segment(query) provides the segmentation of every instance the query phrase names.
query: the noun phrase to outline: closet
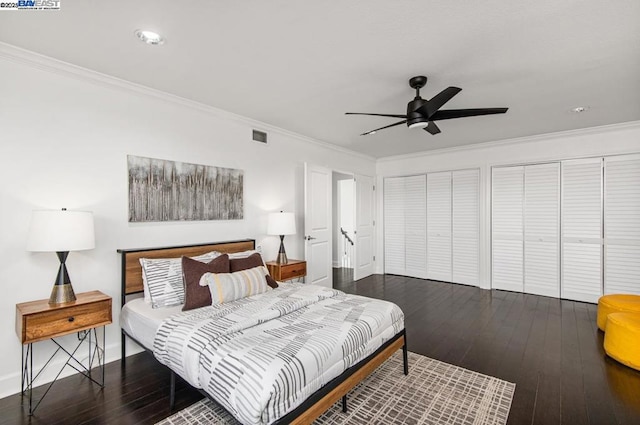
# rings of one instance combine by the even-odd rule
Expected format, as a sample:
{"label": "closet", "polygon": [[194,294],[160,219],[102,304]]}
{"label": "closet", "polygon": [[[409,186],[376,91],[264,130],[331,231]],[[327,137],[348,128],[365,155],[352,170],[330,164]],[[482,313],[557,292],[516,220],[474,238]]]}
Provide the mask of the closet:
{"label": "closet", "polygon": [[384,178],[384,229],[385,273],[398,274],[415,277],[474,285],[479,285],[479,169],[430,173],[416,176]]}
{"label": "closet", "polygon": [[602,294],[615,293],[640,293],[640,154],[560,161],[553,163],[518,166],[494,167],[492,171],[492,287],[495,288],[595,303]]}

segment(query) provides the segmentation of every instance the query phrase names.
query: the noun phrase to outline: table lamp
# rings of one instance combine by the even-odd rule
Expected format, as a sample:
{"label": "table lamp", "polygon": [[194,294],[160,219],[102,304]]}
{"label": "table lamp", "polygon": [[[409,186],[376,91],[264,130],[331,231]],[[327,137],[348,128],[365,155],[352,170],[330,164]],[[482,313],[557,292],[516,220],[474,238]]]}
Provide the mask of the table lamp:
{"label": "table lamp", "polygon": [[95,248],[94,222],[92,213],[83,211],[68,211],[64,208],[60,210],[41,210],[33,211],[30,226],[27,247],[27,251],[38,252],[56,252],[60,262],[58,273],[48,303],[53,305],[76,301],[76,299],[67,270],[65,262],[70,251],[88,250]]}
{"label": "table lamp", "polygon": [[276,261],[281,264],[285,264],[288,262],[283,242],[285,235],[292,235],[296,233],[295,217],[294,213],[282,212],[276,213],[270,213],[268,217],[267,234],[280,236],[280,246],[278,256]]}

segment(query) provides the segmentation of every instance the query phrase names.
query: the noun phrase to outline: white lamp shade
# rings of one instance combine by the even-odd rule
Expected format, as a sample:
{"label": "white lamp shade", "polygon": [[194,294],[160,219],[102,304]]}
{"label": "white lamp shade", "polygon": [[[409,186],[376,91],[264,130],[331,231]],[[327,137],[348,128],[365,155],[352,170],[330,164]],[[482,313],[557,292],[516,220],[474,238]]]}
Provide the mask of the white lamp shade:
{"label": "white lamp shade", "polygon": [[29,232],[27,247],[27,251],[40,252],[54,252],[75,251],[93,249],[95,245],[94,222],[92,213],[83,211],[51,210],[38,210],[33,212]]}
{"label": "white lamp shade", "polygon": [[292,235],[296,233],[295,217],[294,213],[282,212],[272,213],[268,214],[267,234],[272,235]]}

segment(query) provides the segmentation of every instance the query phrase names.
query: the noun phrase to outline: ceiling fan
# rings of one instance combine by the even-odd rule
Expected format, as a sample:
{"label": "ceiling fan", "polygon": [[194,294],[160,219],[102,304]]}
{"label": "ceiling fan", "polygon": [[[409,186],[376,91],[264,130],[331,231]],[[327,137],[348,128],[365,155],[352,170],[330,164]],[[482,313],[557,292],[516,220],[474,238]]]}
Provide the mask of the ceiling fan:
{"label": "ceiling fan", "polygon": [[420,89],[425,86],[428,77],[422,76],[415,76],[409,80],[409,85],[416,90],[416,97],[407,104],[407,115],[393,114],[361,113],[346,112],[345,115],[366,115],[399,118],[404,120],[366,132],[360,135],[369,135],[381,130],[406,123],[409,128],[421,128],[433,135],[440,133],[441,131],[433,121],[485,115],[500,114],[507,112],[508,108],[485,108],[463,109],[439,110],[443,105],[462,90],[457,87],[448,87],[429,100],[423,99],[420,95]]}

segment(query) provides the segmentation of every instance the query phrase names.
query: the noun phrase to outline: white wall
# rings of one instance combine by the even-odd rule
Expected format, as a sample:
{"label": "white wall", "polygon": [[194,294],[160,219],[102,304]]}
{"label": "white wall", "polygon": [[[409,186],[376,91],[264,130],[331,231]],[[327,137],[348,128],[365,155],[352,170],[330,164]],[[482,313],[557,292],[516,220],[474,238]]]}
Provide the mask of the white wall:
{"label": "white wall", "polygon": [[[146,247],[252,238],[262,247],[267,260],[276,257],[279,238],[266,236],[266,213],[279,210],[294,211],[298,217],[297,229],[303,229],[303,165],[305,161],[326,167],[373,175],[376,169],[373,159],[343,150],[240,117],[34,55],[0,44],[0,233],[1,237],[0,300],[0,397],[19,391],[21,345],[14,331],[15,303],[48,298],[58,265],[55,253],[26,253],[25,246],[31,210],[62,207],[94,211],[97,248],[91,251],[71,252],[67,263],[75,291],[100,290],[114,298],[113,324],[107,327],[107,361],[119,358],[119,313],[120,277],[118,248]],[[242,169],[244,173],[244,219],[232,221],[182,222],[128,224],[127,154]],[[287,238],[287,251],[291,258],[304,258],[303,234]],[[37,365],[52,352],[52,342],[46,341],[34,345]],[[268,146],[251,141],[252,127],[269,132]],[[76,337],[72,335],[65,338],[69,342]]]}
{"label": "white wall", "polygon": [[[623,124],[537,136],[513,140],[487,143],[465,148],[456,148],[382,159],[377,161],[377,186],[383,189],[383,177],[418,174],[428,172],[475,168],[480,168],[480,287],[490,288],[490,183],[491,167],[496,165],[519,164],[565,159],[640,152],[640,121]],[[383,239],[383,226],[378,226],[376,231],[379,242],[376,257],[376,273],[383,273],[384,258]],[[382,203],[383,194],[381,190],[376,192],[379,206],[377,223],[384,223]]]}

